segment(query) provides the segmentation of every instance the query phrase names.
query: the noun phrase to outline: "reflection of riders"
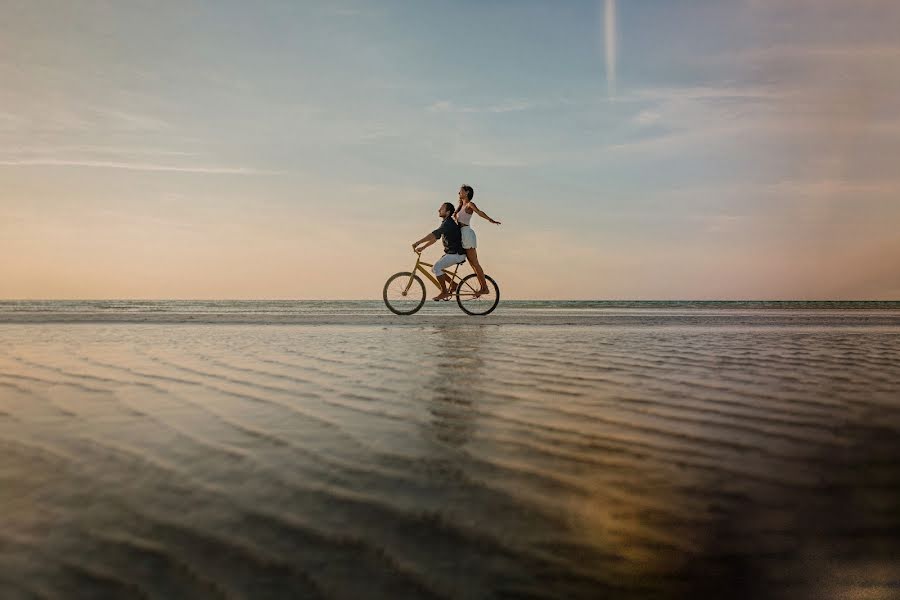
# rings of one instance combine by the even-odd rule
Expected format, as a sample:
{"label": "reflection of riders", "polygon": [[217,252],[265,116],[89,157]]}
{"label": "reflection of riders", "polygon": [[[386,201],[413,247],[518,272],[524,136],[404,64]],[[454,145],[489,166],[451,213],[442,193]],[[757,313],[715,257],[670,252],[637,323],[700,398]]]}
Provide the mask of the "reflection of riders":
{"label": "reflection of riders", "polygon": [[448,299],[457,285],[451,282],[449,292],[447,286],[450,276],[443,271],[452,265],[463,263],[466,259],[466,255],[462,245],[460,227],[453,218],[454,209],[452,203],[446,202],[439,207],[438,214],[443,221],[440,227],[411,245],[417,254],[437,241],[438,238],[443,238],[444,254],[433,266],[433,270],[441,287],[441,293],[433,299],[438,300]]}
{"label": "reflection of riders", "polygon": [[477,275],[480,287],[477,295],[489,293],[483,270],[478,260],[476,248],[477,244],[476,235],[470,224],[472,215],[476,213],[493,224],[500,225],[500,221],[495,221],[477,207],[473,201],[474,189],[468,185],[462,185],[459,191],[459,205],[455,212],[455,217],[461,228],[462,238],[462,245],[470,264]]}
{"label": "reflection of riders", "polygon": [[[417,396],[428,413],[422,424],[424,428],[424,439],[435,442],[425,459],[442,468],[436,469],[438,476],[447,475],[447,483],[454,485],[458,484],[457,474],[470,466],[468,453],[456,451],[470,443],[475,433],[479,398],[484,386],[493,380],[486,371],[482,349],[486,336],[484,328],[463,328],[453,325],[440,325],[434,329],[435,342],[422,356],[422,362],[416,363],[431,376],[420,379]],[[465,381],[467,393],[461,393],[459,381]],[[453,349],[453,353],[447,353],[445,349]]]}

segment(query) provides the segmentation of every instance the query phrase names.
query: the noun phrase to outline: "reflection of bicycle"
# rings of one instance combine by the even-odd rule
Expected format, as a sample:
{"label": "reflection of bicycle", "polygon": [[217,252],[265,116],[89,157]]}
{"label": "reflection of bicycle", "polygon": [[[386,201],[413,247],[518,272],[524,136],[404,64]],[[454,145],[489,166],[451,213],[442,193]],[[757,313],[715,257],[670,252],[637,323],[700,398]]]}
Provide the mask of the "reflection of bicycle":
{"label": "reflection of bicycle", "polygon": [[[386,306],[397,315],[412,315],[424,305],[426,298],[426,288],[422,280],[416,273],[416,270],[423,274],[440,290],[441,286],[437,279],[427,268],[434,265],[421,261],[421,252],[417,252],[417,260],[411,272],[399,272],[388,278],[383,290],[383,298]],[[445,269],[445,273],[450,277],[450,288],[456,283],[455,298],[460,308],[469,315],[487,315],[495,309],[499,302],[500,295],[498,286],[492,278],[485,274],[485,279],[488,286],[488,293],[478,294],[480,287],[477,276],[473,273],[461,279],[457,274],[460,264],[454,266],[453,270]]]}

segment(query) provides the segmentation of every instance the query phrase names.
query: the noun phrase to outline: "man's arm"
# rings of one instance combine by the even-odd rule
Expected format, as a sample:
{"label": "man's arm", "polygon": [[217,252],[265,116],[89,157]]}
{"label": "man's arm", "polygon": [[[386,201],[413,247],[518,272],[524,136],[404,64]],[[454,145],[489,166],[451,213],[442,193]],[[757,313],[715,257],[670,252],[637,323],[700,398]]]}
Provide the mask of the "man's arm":
{"label": "man's arm", "polygon": [[[433,233],[429,233],[428,235],[417,241],[412,244],[413,250],[416,252],[420,252],[431,245],[435,243],[437,239]],[[425,244],[420,247],[416,248],[421,244]]]}

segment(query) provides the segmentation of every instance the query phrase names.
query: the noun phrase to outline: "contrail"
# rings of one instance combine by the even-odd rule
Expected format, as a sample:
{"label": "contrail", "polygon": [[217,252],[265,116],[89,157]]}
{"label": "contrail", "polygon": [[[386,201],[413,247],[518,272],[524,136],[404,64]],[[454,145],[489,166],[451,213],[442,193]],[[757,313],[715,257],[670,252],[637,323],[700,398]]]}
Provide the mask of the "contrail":
{"label": "contrail", "polygon": [[616,23],[616,4],[615,0],[605,0],[605,13],[604,17],[605,31],[605,46],[606,72],[608,92],[609,96],[615,96],[616,87],[617,38]]}

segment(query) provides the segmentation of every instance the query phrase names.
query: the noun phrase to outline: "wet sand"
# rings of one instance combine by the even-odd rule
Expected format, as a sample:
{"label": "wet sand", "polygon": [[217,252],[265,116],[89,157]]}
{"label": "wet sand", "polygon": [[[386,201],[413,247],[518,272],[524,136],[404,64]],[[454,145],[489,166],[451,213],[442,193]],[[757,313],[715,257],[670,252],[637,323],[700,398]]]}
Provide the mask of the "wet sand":
{"label": "wet sand", "polygon": [[433,598],[896,598],[900,593],[896,558],[900,555],[900,326],[895,312],[813,311],[637,311],[494,315],[478,322],[448,308],[410,318],[375,315],[125,315],[3,315],[0,336],[0,586],[2,598]]}
{"label": "wet sand", "polygon": [[0,313],[0,324],[64,324],[68,323],[109,324],[192,324],[344,326],[417,327],[458,327],[516,325],[534,326],[675,327],[714,327],[718,326],[775,328],[782,327],[858,327],[868,330],[879,327],[900,328],[900,311],[775,310],[759,311],[737,310],[692,310],[684,311],[662,310],[547,310],[499,310],[487,316],[467,316],[454,306],[443,302],[439,308],[434,306],[410,316],[396,316],[387,311],[351,313],[338,312],[332,313],[325,312],[276,314],[257,314],[250,312],[180,312],[176,310],[161,312],[131,312],[97,311],[69,312],[46,310],[30,312]]}

